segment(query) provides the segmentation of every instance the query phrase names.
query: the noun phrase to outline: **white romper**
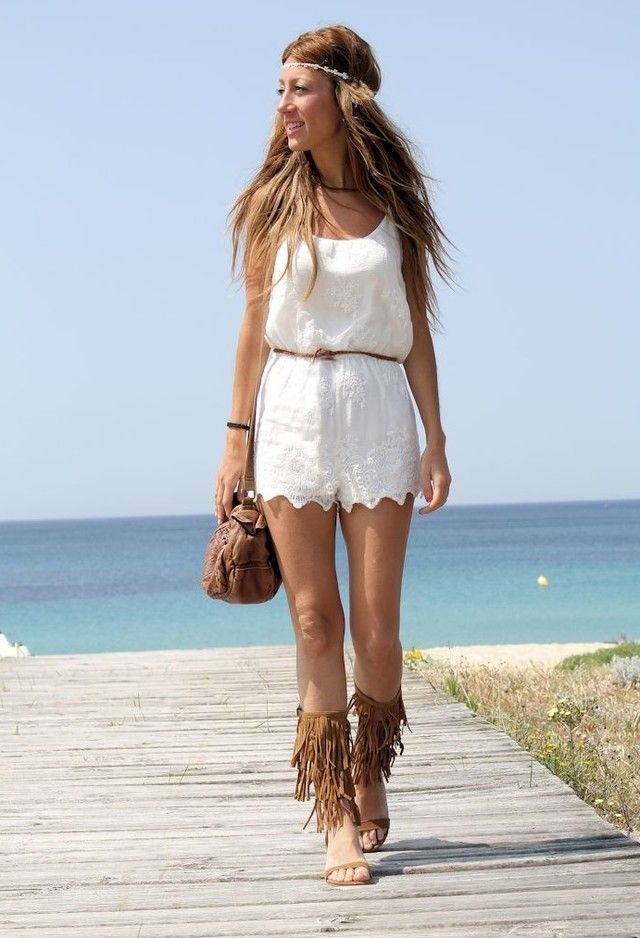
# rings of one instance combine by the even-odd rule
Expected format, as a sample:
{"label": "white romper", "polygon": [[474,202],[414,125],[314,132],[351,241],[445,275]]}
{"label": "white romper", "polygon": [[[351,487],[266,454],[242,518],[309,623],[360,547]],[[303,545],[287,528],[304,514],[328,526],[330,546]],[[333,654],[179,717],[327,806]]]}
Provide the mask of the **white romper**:
{"label": "white romper", "polygon": [[[302,302],[312,269],[311,254],[302,239],[297,243],[292,272],[275,285],[286,264],[286,241],[277,251],[264,336],[271,349],[264,367],[257,399],[254,461],[256,494],[266,500],[282,494],[297,508],[312,500],[327,510],[337,501],[349,513],[356,502],[372,508],[385,496],[402,505],[408,492],[418,495],[422,490],[419,441],[414,409],[402,362],[413,347],[413,328],[401,269],[402,251],[399,232],[387,214],[372,233],[362,238],[343,240],[314,236],[318,259],[318,278],[309,299]],[[275,348],[311,353],[319,348],[367,350],[397,357],[397,362],[354,353],[314,359],[275,352]]]}

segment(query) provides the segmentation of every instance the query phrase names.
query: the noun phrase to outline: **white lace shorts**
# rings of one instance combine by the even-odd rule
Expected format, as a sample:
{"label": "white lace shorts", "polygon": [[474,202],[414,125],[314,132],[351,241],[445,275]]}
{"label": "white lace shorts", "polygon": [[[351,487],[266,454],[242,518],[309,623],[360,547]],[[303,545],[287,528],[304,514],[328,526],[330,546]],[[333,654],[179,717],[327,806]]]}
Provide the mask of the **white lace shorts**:
{"label": "white lace shorts", "polygon": [[335,501],[350,513],[354,502],[373,507],[385,496],[403,504],[408,491],[417,496],[422,490],[420,467],[420,447],[414,409],[403,366],[398,362],[379,359],[358,353],[337,355],[335,359],[312,359],[270,352],[266,362],[258,393],[254,461],[256,493],[266,500],[282,494],[297,508],[310,501],[318,502],[327,511]]}

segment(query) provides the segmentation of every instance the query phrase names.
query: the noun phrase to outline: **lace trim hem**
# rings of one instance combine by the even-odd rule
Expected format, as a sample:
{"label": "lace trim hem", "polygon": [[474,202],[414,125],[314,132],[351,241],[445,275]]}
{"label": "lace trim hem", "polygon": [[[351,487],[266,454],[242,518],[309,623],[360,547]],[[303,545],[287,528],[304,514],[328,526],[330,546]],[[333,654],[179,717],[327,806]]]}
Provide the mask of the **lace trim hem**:
{"label": "lace trim hem", "polygon": [[383,498],[390,498],[399,505],[403,505],[409,493],[416,497],[421,493],[422,488],[411,487],[399,494],[388,493],[369,499],[356,499],[349,503],[332,497],[328,500],[320,497],[299,496],[278,491],[274,491],[267,495],[262,492],[256,492],[256,498],[261,497],[265,502],[275,497],[285,497],[294,508],[301,508],[305,505],[312,502],[321,505],[324,511],[329,511],[335,503],[349,514],[356,503],[371,509],[376,507]]}

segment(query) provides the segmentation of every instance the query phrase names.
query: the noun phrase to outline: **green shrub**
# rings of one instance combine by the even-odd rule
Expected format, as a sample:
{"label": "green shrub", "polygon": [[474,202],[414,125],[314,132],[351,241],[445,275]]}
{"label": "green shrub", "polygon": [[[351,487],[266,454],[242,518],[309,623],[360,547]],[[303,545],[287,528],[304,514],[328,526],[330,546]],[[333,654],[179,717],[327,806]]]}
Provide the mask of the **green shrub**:
{"label": "green shrub", "polygon": [[593,667],[609,663],[615,657],[630,657],[640,655],[640,642],[624,642],[615,646],[581,654],[568,656],[556,665],[556,668],[567,671],[572,671],[580,667]]}

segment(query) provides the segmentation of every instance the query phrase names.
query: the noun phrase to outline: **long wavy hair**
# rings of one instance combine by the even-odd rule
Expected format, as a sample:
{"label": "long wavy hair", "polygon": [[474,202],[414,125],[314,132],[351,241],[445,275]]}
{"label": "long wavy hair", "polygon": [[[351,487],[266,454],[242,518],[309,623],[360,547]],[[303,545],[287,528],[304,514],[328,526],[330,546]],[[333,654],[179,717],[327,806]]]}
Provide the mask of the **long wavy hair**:
{"label": "long wavy hair", "polygon": [[[336,102],[344,120],[348,165],[356,186],[369,202],[390,215],[400,233],[403,251],[403,270],[417,306],[425,314],[432,330],[439,326],[438,303],[433,284],[431,267],[446,281],[452,281],[445,241],[454,247],[441,228],[429,198],[427,184],[433,180],[421,167],[415,146],[387,116],[373,98],[381,86],[381,73],[370,45],[348,27],[337,24],[301,34],[282,51],[282,64],[290,57],[300,61],[324,65],[347,73],[354,81],[348,81],[323,72],[333,83]],[[239,195],[229,211],[232,227],[232,278],[236,280],[240,243],[244,236],[243,258],[239,276],[245,280],[250,269],[263,272],[262,298],[271,290],[277,247],[286,240],[289,256],[281,277],[290,272],[296,243],[302,238],[312,257],[312,274],[304,300],[309,296],[317,280],[318,261],[313,236],[314,219],[324,217],[315,192],[319,176],[310,151],[291,152],[281,116],[276,115],[264,162],[247,187]]]}

